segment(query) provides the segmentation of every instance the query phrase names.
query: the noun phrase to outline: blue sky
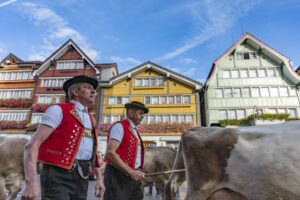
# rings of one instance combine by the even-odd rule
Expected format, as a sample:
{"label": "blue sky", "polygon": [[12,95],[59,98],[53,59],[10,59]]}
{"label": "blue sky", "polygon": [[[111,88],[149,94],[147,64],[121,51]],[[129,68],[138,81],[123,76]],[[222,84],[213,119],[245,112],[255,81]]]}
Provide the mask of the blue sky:
{"label": "blue sky", "polygon": [[172,0],[91,0],[87,1],[81,0],[41,0],[37,1],[17,0],[0,0],[0,60],[4,58],[8,53],[12,53],[24,60],[42,60],[46,58],[71,37],[87,54],[96,63],[105,63],[116,62],[121,73],[142,63],[150,61],[198,81],[204,83],[214,60],[216,59],[240,37],[247,31],[290,59],[294,68],[300,65],[300,2],[296,0]]}

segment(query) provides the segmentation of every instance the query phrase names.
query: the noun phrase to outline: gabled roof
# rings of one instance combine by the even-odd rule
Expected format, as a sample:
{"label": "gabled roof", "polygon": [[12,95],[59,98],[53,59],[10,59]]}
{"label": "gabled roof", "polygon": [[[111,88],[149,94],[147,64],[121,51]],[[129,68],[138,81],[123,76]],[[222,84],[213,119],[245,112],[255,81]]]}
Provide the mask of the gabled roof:
{"label": "gabled roof", "polygon": [[101,73],[100,72],[95,66],[95,65],[91,59],[80,49],[72,39],[70,39],[65,43],[53,53],[42,63],[38,70],[37,70],[33,72],[33,76],[39,75],[43,72],[50,66],[51,66],[52,60],[55,60],[59,58],[63,55],[68,51],[70,46],[73,46],[82,57],[84,59],[91,65],[91,67],[95,69],[97,75]]}
{"label": "gabled roof", "polygon": [[102,63],[100,64],[95,64],[95,67],[101,70],[104,69],[111,68],[115,68],[115,69],[118,75],[118,72],[117,63]]}
{"label": "gabled roof", "polygon": [[181,82],[193,87],[195,87],[196,90],[200,90],[202,88],[202,84],[201,83],[189,78],[170,70],[169,70],[154,63],[149,61],[146,62],[136,67],[131,69],[111,78],[108,83],[103,83],[102,86],[111,86],[115,84],[128,78],[130,78],[134,76],[134,75],[146,70],[146,69],[150,69],[157,72],[165,75],[173,79]]}
{"label": "gabled roof", "polygon": [[290,80],[294,83],[295,83],[299,82],[299,78],[293,69],[290,63],[290,59],[277,51],[254,36],[247,32],[241,37],[229,48],[218,58],[214,61],[207,79],[205,85],[209,83],[210,79],[215,75],[217,66],[221,61],[223,59],[235,51],[238,46],[244,42],[245,42],[254,48],[261,51],[262,53],[271,58],[275,61],[282,64],[284,66],[283,70],[286,76],[288,76]]}
{"label": "gabled roof", "polygon": [[25,62],[24,61],[13,54],[12,53],[8,53],[10,54],[4,58],[0,63],[1,65],[2,63],[6,64],[6,60],[11,59],[13,59],[16,63],[17,64]]}

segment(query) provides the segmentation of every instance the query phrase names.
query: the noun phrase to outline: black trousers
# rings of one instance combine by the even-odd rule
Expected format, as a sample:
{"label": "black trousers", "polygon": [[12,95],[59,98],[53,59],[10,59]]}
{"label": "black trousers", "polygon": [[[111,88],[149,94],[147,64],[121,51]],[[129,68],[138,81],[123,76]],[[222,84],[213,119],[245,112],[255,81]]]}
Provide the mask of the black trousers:
{"label": "black trousers", "polygon": [[[43,167],[40,178],[41,186],[41,194],[42,200],[87,200],[88,182],[89,179],[84,179],[80,176],[78,172],[77,167],[71,171],[58,167],[51,165],[44,164]],[[82,169],[83,174],[85,175],[89,174],[89,161],[78,161]]]}
{"label": "black trousers", "polygon": [[104,200],[142,200],[144,196],[143,191],[141,184],[141,181],[136,181],[134,180],[129,176],[111,165],[107,165],[105,169],[104,179],[104,183],[106,188],[106,190],[104,194]]}

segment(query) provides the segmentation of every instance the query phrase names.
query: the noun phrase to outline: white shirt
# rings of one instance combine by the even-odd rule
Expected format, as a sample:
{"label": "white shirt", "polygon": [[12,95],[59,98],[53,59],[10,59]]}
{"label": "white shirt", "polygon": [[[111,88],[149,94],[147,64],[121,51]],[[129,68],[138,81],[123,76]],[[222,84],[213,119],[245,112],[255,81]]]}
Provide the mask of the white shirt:
{"label": "white shirt", "polygon": [[[112,138],[120,142],[122,141],[124,135],[124,131],[123,127],[121,123],[118,123],[114,124],[110,131],[109,142]],[[136,158],[135,165],[135,169],[139,168],[141,164],[141,145],[138,145],[137,157]],[[128,119],[128,120],[130,123],[130,125],[136,137],[137,138],[139,139],[136,129],[136,127],[131,120]]]}
{"label": "white shirt", "polygon": [[[61,107],[57,105],[53,105],[48,108],[42,118],[40,123],[43,124],[47,125],[55,129],[59,126],[62,121],[63,115],[63,113]],[[92,156],[93,150],[93,139],[88,137],[82,137],[78,151],[76,155],[76,159],[81,160],[90,160]],[[92,125],[91,120],[87,111],[87,107],[85,107],[80,103],[76,101],[72,100],[71,100],[75,105],[75,109],[76,109],[82,121],[85,128],[93,129]]]}

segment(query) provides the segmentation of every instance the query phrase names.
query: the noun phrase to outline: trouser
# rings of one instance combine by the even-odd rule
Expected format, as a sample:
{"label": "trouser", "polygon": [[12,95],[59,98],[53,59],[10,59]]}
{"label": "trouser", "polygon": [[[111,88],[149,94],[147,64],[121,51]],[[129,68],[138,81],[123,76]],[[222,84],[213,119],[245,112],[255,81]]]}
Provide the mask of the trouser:
{"label": "trouser", "polygon": [[141,181],[136,181],[134,180],[129,176],[111,165],[107,164],[105,171],[104,178],[104,182],[106,189],[105,193],[104,194],[104,200],[121,200],[119,199],[126,200],[142,200],[144,196],[143,191],[143,189],[141,185]]}
{"label": "trouser", "polygon": [[[41,184],[41,194],[42,200],[87,200],[88,182],[89,178],[85,179],[81,177],[83,176],[79,174],[78,166],[73,167],[71,170],[64,169],[56,166],[45,164],[44,163],[40,178]],[[83,161],[77,160],[76,162],[81,168],[83,175],[88,177],[89,171],[89,161]]]}

